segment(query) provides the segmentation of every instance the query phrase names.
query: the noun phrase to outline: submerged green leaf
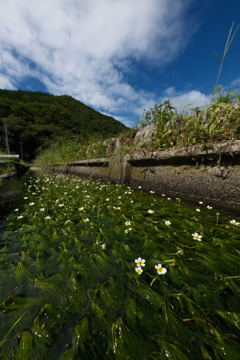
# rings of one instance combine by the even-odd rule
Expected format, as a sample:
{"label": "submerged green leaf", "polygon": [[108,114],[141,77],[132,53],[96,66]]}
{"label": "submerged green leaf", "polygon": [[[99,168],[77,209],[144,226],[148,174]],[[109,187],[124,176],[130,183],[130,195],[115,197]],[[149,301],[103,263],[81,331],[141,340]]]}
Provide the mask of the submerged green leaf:
{"label": "submerged green leaf", "polygon": [[[19,219],[13,214],[7,229],[0,260],[0,321],[1,359],[80,359],[137,359],[141,360],[170,358],[183,360],[222,359],[225,355],[232,359],[239,348],[240,338],[239,319],[239,269],[238,260],[240,252],[240,227],[233,224],[231,215],[222,212],[217,225],[215,211],[199,205],[200,212],[188,204],[141,192],[128,187],[84,180],[71,176],[54,176],[46,175],[41,178],[29,178],[26,191],[38,212],[23,204],[24,218],[20,220],[23,231],[19,229]],[[161,273],[156,272],[160,267],[167,270]],[[192,126],[198,128],[197,122],[193,121]],[[33,188],[36,196],[28,191]],[[236,225],[239,220],[235,217]]]}

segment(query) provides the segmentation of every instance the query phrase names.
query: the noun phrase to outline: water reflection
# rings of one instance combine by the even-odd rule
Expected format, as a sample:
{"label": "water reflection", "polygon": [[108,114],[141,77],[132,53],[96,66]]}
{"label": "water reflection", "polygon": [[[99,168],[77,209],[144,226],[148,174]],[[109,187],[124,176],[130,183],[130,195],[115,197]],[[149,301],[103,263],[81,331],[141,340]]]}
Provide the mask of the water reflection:
{"label": "water reflection", "polygon": [[20,193],[22,192],[23,178],[20,179],[16,178],[11,178],[7,180],[0,186],[0,239],[2,234],[5,229],[5,226],[6,218],[9,214],[16,206],[17,200]]}
{"label": "water reflection", "polygon": [[23,181],[16,179],[18,178],[12,178],[4,182],[0,187],[0,211],[1,219],[10,212],[13,207],[17,197],[21,192],[21,182]]}

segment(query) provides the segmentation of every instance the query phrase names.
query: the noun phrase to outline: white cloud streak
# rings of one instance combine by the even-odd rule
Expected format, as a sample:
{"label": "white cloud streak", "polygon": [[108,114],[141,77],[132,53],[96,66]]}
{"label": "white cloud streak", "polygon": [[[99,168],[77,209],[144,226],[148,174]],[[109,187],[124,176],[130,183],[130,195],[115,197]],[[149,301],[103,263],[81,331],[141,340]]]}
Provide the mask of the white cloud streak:
{"label": "white cloud streak", "polygon": [[[137,116],[141,114],[143,109],[156,104],[156,97],[153,93],[142,90],[136,90],[128,81],[128,74],[133,64],[132,59],[137,63],[143,61],[162,66],[170,62],[175,56],[183,51],[196,28],[186,17],[186,11],[194,0],[181,1],[177,0],[98,0],[10,0],[1,2],[0,42],[4,63],[5,73],[0,78],[0,85],[12,89],[29,75],[42,81],[50,93],[57,94],[67,94],[99,110],[120,116],[123,111]],[[193,92],[189,96],[193,98],[198,95]],[[175,100],[181,100],[178,95]]]}
{"label": "white cloud streak", "polygon": [[206,95],[197,90],[194,90],[183,93],[179,92],[176,91],[174,87],[170,87],[165,91],[164,96],[161,100],[161,102],[166,99],[168,99],[171,101],[172,105],[176,107],[180,111],[188,111],[192,108],[200,107],[204,107],[210,103],[210,95]]}
{"label": "white cloud streak", "polygon": [[231,82],[230,87],[230,88],[235,89],[235,90],[238,94],[240,90],[239,91],[240,87],[240,77]]}
{"label": "white cloud streak", "polygon": [[0,88],[2,89],[15,90],[15,88],[12,84],[8,77],[0,74]]}

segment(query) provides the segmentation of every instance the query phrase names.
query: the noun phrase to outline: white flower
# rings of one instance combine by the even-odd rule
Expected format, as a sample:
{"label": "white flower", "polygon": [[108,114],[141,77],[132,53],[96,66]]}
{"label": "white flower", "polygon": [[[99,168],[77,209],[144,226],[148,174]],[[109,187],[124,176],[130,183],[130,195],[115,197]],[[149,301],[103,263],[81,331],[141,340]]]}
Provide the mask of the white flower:
{"label": "white flower", "polygon": [[20,210],[19,209],[15,209],[16,212]]}
{"label": "white flower", "polygon": [[152,192],[152,194],[156,192],[154,191],[150,191],[151,194]]}
{"label": "white flower", "polygon": [[126,221],[125,224],[126,226],[130,226],[131,224],[131,222],[130,221]]}
{"label": "white flower", "polygon": [[200,209],[196,209],[197,213],[198,212],[202,211]]}
{"label": "white flower", "polygon": [[102,249],[105,250],[106,248],[106,244],[105,243],[101,245]]}
{"label": "white flower", "polygon": [[156,265],[155,266],[156,270],[157,268],[157,273],[160,275],[165,274],[167,271],[167,269],[162,267],[162,265],[160,264]]}
{"label": "white flower", "polygon": [[89,219],[87,218],[82,220],[85,222],[89,222]]}
{"label": "white flower", "polygon": [[35,204],[36,203],[32,202],[29,204],[30,206],[35,205]]}
{"label": "white flower", "polygon": [[138,186],[139,189],[143,188],[141,187],[143,186]]}
{"label": "white flower", "polygon": [[64,204],[60,204],[57,206],[61,207],[64,207]]}
{"label": "white flower", "polygon": [[109,198],[107,198],[106,201],[109,201]]}
{"label": "white flower", "polygon": [[154,211],[152,210],[148,210],[149,215],[150,214],[154,213]]}
{"label": "white flower", "polygon": [[167,200],[171,200],[171,198],[167,198]]}
{"label": "white flower", "polygon": [[201,241],[202,235],[197,234],[199,233],[195,233],[193,234],[192,235],[194,240]]}
{"label": "white flower", "polygon": [[169,226],[170,224],[171,226],[171,222],[168,220],[169,221],[165,221],[165,225]]}
{"label": "white flower", "polygon": [[177,253],[178,254],[183,255],[184,253],[183,249],[179,249]]}
{"label": "white flower", "polygon": [[84,210],[84,207],[80,207],[79,210],[82,211]]}
{"label": "white flower", "polygon": [[208,209],[212,209],[212,207],[208,205],[207,208]]}
{"label": "white flower", "polygon": [[203,202],[201,201],[199,201],[199,204],[203,204]]}
{"label": "white flower", "polygon": [[138,267],[135,268],[135,270],[139,275],[143,272],[142,268],[138,266]]}
{"label": "white flower", "polygon": [[46,209],[44,208],[40,208],[40,211],[44,211]]}
{"label": "white flower", "polygon": [[126,233],[127,233],[131,231],[133,229],[131,228],[127,228],[127,229],[123,231]]}
{"label": "white flower", "polygon": [[165,194],[162,194],[163,197],[165,197]]}
{"label": "white flower", "polygon": [[240,225],[240,223],[238,222],[235,221],[237,220],[230,220],[230,223],[237,226]]}
{"label": "white flower", "polygon": [[28,199],[28,197],[24,197],[24,199]]}
{"label": "white flower", "polygon": [[46,216],[45,219],[47,220],[52,218],[50,216]]}
{"label": "white flower", "polygon": [[71,223],[71,220],[67,220],[66,219],[65,224],[70,223]]}
{"label": "white flower", "polygon": [[23,216],[21,215],[16,218],[19,219],[23,218]]}
{"label": "white flower", "polygon": [[137,260],[136,258],[135,261],[138,267],[145,266],[145,260],[140,258],[140,256]]}

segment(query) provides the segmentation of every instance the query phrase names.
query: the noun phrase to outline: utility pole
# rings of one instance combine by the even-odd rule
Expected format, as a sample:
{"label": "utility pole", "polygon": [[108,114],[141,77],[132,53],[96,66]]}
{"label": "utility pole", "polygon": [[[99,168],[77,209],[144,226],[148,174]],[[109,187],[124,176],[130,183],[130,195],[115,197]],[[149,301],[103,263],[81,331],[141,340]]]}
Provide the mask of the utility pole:
{"label": "utility pole", "polygon": [[8,156],[10,154],[9,145],[8,136],[7,123],[7,119],[5,118],[3,118],[5,133],[6,144],[7,152]]}
{"label": "utility pole", "polygon": [[20,142],[21,152],[21,160],[23,160],[23,150],[22,146],[23,142]]}

